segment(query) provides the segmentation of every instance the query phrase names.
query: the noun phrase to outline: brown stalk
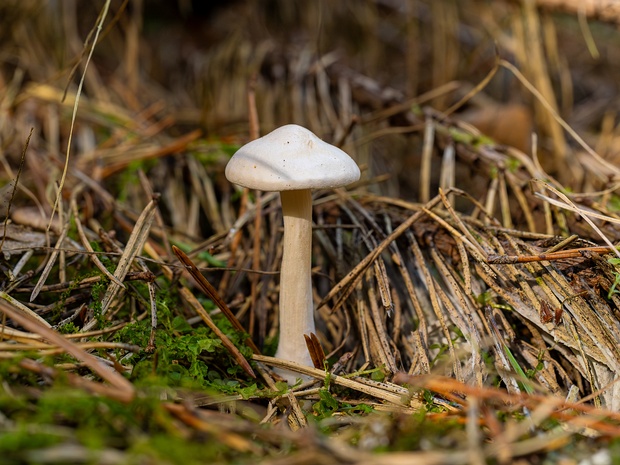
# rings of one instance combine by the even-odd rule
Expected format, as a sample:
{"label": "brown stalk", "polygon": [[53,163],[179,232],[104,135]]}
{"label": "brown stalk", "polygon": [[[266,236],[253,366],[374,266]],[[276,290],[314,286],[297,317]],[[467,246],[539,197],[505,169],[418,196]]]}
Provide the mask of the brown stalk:
{"label": "brown stalk", "polygon": [[164,408],[181,421],[196,430],[213,435],[216,440],[235,450],[242,452],[254,451],[256,446],[247,438],[239,434],[227,430],[221,427],[220,423],[214,418],[208,418],[205,411],[201,410],[190,410],[187,406],[180,404],[176,404],[167,402],[163,404]]}
{"label": "brown stalk", "polygon": [[[247,335],[247,332],[231,310],[219,295],[215,289],[202,274],[187,255],[177,247],[173,245],[172,250],[180,261],[206,294],[216,305],[231,323],[235,329]],[[261,352],[249,336],[245,340],[246,344],[252,349],[254,353],[258,354]]]}
{"label": "brown stalk", "polygon": [[73,218],[75,222],[78,235],[82,244],[88,253],[88,256],[95,266],[111,281],[124,289],[123,283],[114,276],[103,264],[95,253],[85,233],[80,220],[77,204],[74,197],[71,201],[71,207],[73,214]]}
{"label": "brown stalk", "polygon": [[31,302],[36,299],[39,293],[41,288],[45,283],[61,251],[63,242],[68,234],[70,224],[68,222],[64,224],[62,231],[50,256],[40,276],[38,281],[33,290],[30,297]]}
{"label": "brown stalk", "polygon": [[[340,306],[353,290],[355,285],[361,278],[364,272],[394,240],[404,233],[413,223],[424,216],[423,212],[418,211],[412,215],[398,227],[373,250],[369,252],[367,256],[358,263],[340,282],[335,285],[319,304],[318,308],[324,305],[330,300],[336,296],[339,292],[345,290],[339,298],[333,310]],[[438,198],[430,202],[434,204],[438,202]]]}
{"label": "brown stalk", "polygon": [[[179,137],[167,145],[150,151],[139,158],[142,160],[146,160],[155,158],[159,158],[176,153],[180,152],[187,148],[187,145],[199,138],[202,134],[202,130],[196,130]],[[102,178],[106,178],[126,168],[130,162],[135,160],[128,160],[125,155],[121,161],[105,166],[102,171]]]}
{"label": "brown stalk", "polygon": [[[111,282],[106,290],[101,303],[102,309],[101,311],[102,315],[107,312],[112,302],[123,288],[116,283],[118,282],[122,283],[129,271],[135,258],[141,253],[150,232],[151,226],[154,220],[156,210],[159,199],[159,195],[155,195],[143,210],[131,233],[114,273],[116,280]],[[92,329],[98,322],[94,319],[84,325],[83,332]]]}
{"label": "brown stalk", "polygon": [[611,253],[615,248],[604,246],[600,247],[589,247],[565,250],[556,252],[547,253],[543,253],[535,255],[502,255],[490,254],[487,258],[487,263],[492,264],[510,264],[549,261],[573,258],[578,258],[582,257],[586,258],[590,255],[595,253],[600,254]]}
{"label": "brown stalk", "polygon": [[319,340],[315,333],[311,333],[310,335],[304,334],[304,338],[313,363],[314,367],[318,369],[323,369],[324,367],[326,357],[323,349]]}
{"label": "brown stalk", "polygon": [[[225,347],[249,376],[256,378],[255,374],[248,362],[239,350],[221,330],[217,326],[213,321],[202,305],[188,288],[181,285],[179,289],[181,296],[194,310],[201,318],[206,325],[211,329],[222,342]],[[162,269],[164,274],[168,279],[172,279],[173,275],[172,271],[168,266],[163,266]],[[149,254],[154,258],[159,259],[158,255],[148,242],[146,248]],[[173,245],[173,249],[177,248]]]}
{"label": "brown stalk", "polygon": [[562,398],[556,398],[546,395],[521,393],[517,394],[508,393],[503,389],[492,387],[475,387],[448,377],[434,375],[412,376],[400,372],[393,381],[398,384],[407,384],[413,387],[417,386],[426,388],[441,394],[457,393],[459,397],[472,396],[491,403],[506,404],[514,406],[523,405],[531,408],[543,402],[555,402],[555,412],[569,411],[571,410],[598,417],[600,421],[605,418],[609,421],[620,421],[620,413],[596,407],[589,404],[564,401]]}

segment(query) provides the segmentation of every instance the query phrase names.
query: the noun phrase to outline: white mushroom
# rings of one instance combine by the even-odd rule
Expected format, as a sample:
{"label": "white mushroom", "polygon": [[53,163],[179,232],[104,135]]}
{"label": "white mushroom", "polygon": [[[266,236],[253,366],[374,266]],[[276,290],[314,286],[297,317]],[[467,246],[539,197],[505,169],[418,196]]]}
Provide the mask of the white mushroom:
{"label": "white mushroom", "polygon": [[[315,331],[311,276],[312,212],[311,189],[341,187],[358,180],[360,173],[358,166],[345,152],[323,141],[310,131],[300,126],[291,124],[279,128],[268,134],[241,147],[233,156],[226,167],[225,174],[230,182],[252,189],[280,192],[284,224],[283,254],[280,277],[279,322],[279,342],[276,357],[309,366],[313,365],[303,336]],[[295,373],[278,371],[290,384],[295,381]]]}

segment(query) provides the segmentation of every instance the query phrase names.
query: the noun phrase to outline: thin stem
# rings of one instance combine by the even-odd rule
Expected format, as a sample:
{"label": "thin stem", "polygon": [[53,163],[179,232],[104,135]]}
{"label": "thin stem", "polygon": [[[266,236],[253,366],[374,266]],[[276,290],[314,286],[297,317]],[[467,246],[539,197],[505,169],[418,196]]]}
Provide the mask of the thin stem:
{"label": "thin stem", "polygon": [[281,196],[284,221],[284,240],[283,257],[280,278],[280,295],[279,310],[280,338],[276,357],[310,366],[314,366],[305,343],[304,335],[315,331],[313,308],[311,276],[312,213],[311,190],[281,191]]}

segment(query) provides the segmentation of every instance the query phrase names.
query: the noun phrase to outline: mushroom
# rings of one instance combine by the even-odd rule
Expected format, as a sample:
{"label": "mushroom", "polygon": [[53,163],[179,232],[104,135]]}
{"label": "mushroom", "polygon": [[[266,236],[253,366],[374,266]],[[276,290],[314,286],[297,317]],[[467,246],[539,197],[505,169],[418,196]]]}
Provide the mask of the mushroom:
{"label": "mushroom", "polygon": [[[225,169],[226,178],[231,182],[251,189],[280,192],[284,226],[283,253],[280,276],[279,319],[279,342],[275,357],[309,366],[314,366],[306,346],[304,335],[315,331],[311,276],[312,220],[312,189],[341,187],[358,180],[360,176],[360,170],[354,161],[342,150],[323,141],[310,131],[298,125],[290,124],[281,127],[266,135],[243,146],[232,156]],[[295,382],[295,374],[285,370],[278,371],[290,384]]]}

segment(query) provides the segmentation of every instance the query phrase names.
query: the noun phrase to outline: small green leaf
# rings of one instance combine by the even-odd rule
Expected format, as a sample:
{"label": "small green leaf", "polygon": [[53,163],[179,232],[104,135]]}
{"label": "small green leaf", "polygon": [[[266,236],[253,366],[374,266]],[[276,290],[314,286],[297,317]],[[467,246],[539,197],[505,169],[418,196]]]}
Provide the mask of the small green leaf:
{"label": "small green leaf", "polygon": [[504,351],[512,367],[515,371],[521,378],[520,383],[519,383],[528,394],[532,394],[534,391],[530,384],[527,382],[527,378],[528,378],[516,359],[515,358],[507,345],[504,345]]}

